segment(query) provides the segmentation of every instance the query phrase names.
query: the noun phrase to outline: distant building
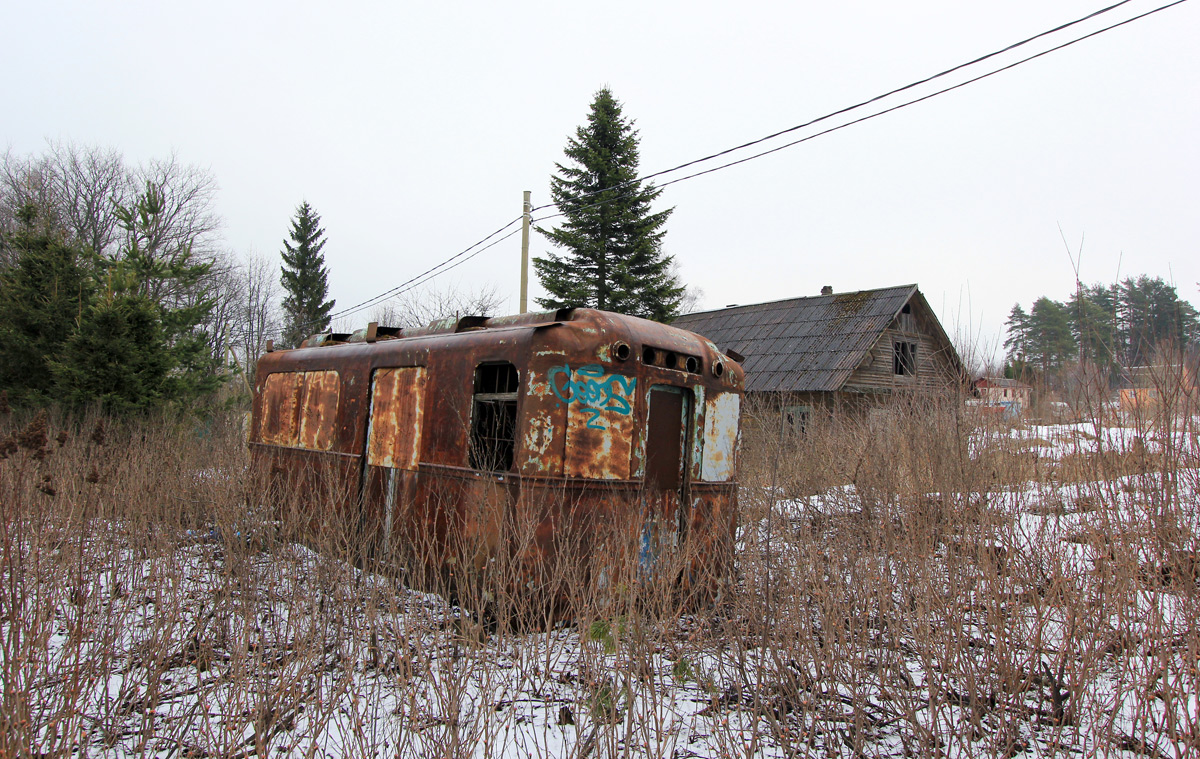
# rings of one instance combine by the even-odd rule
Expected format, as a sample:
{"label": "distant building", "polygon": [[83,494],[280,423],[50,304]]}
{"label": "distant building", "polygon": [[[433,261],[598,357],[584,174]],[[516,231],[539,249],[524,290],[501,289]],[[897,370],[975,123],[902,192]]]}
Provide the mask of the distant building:
{"label": "distant building", "polygon": [[746,372],[746,395],[778,401],[800,424],[813,407],[863,408],[898,391],[962,385],[966,376],[961,360],[917,285],[903,286],[836,294],[827,286],[819,296],[802,297],[752,305],[737,305],[718,310],[682,315],[673,324],[709,338],[724,353],[741,360]]}
{"label": "distant building", "polygon": [[976,379],[973,385],[973,394],[979,401],[979,405],[986,409],[994,409],[1006,416],[1019,416],[1030,408],[1031,402],[1032,387],[1020,381],[1006,378],[985,378]]}
{"label": "distant building", "polygon": [[1156,410],[1163,402],[1173,402],[1194,396],[1197,389],[1196,372],[1194,366],[1177,363],[1166,363],[1162,364],[1129,367],[1124,370],[1119,391],[1120,410],[1129,413]]}

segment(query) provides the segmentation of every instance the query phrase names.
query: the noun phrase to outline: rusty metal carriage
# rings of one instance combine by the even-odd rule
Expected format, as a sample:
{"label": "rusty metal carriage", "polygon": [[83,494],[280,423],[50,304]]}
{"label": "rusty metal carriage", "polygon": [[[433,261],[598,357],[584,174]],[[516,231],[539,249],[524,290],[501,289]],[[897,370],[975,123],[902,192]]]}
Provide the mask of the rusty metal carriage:
{"label": "rusty metal carriage", "polygon": [[532,514],[534,535],[520,559],[533,571],[554,556],[565,523],[595,525],[624,520],[641,525],[644,560],[652,561],[661,544],[689,541],[699,556],[717,559],[730,551],[737,512],[736,451],[744,375],[741,367],[700,336],[662,324],[592,309],[564,309],[516,316],[451,318],[412,331],[371,326],[351,335],[324,334],[308,339],[301,349],[267,352],[258,363],[250,436],[251,463],[276,488],[289,487],[316,530],[332,509],[350,516],[381,553],[405,542],[424,541],[438,561],[450,561],[453,547],[471,541],[495,552],[499,522],[515,513]]}

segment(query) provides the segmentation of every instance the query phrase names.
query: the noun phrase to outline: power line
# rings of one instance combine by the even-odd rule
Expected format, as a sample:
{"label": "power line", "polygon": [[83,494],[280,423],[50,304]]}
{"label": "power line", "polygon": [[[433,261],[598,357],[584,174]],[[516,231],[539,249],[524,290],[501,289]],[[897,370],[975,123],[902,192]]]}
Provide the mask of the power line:
{"label": "power line", "polygon": [[[1122,0],[1081,17],[951,68],[808,121],[745,143],[601,190],[567,199],[571,201],[578,201],[669,174],[716,159],[851,112],[988,60],[1126,5],[1133,0]],[[1180,4],[1187,0],[1174,1],[1102,28],[998,68],[936,91],[752,155],[670,180],[658,185],[658,189],[757,159],[830,133],[907,107],[960,88]],[[447,271],[456,267],[515,234],[519,230],[513,230],[499,239],[487,242],[522,220],[519,216],[472,245],[397,286],[329,316],[335,318],[350,315],[393,296],[412,289]],[[611,200],[601,199],[575,210],[582,210],[606,204]],[[564,215],[561,211],[531,220],[536,223]],[[531,212],[562,206],[554,202],[534,207]]]}
{"label": "power line", "polygon": [[[762,157],[833,132],[924,101],[984,79],[1108,31],[1185,2],[1187,0],[1173,0],[1175,1],[1053,47],[997,69],[923,96],[821,131],[756,154],[666,182],[658,186],[659,189],[683,181],[708,174]],[[552,218],[561,213],[542,218]]]}
{"label": "power line", "polygon": [[[520,229],[513,230],[506,235],[471,253],[471,251],[520,221],[522,217],[518,216],[490,234],[456,254],[402,283],[386,291],[345,309],[328,315],[330,320],[355,313],[380,302],[385,299],[401,293],[420,285],[439,274],[454,268],[489,248],[510,237]],[[296,326],[305,327],[316,325],[317,321],[309,321]],[[452,265],[448,264],[458,259],[462,259]],[[282,335],[282,329],[277,331]]]}
{"label": "power line", "polygon": [[[566,200],[582,200],[600,193],[619,189],[671,173],[733,153],[856,110],[894,95],[914,88],[1011,51],[1042,38],[1079,24],[1127,4],[1133,0],[1121,1],[1081,17],[974,59],[860,102],[840,109],[808,121],[698,159],[691,160],[671,168],[649,174],[594,192],[572,197]],[[532,210],[536,212],[558,204],[547,203]]]}
{"label": "power line", "polygon": [[[515,222],[510,222],[501,228],[459,253],[399,285],[387,291],[348,308],[330,315],[331,319],[348,315],[377,304],[386,298],[393,297],[416,288],[440,274],[458,267],[490,248],[510,238],[518,232],[520,228],[515,229],[470,253],[470,251],[511,226]],[[278,328],[271,333],[277,336],[282,335],[284,329]],[[310,326],[318,322],[310,321],[297,326]],[[517,217],[516,222],[520,221],[522,217]],[[455,263],[449,264],[457,259]]]}

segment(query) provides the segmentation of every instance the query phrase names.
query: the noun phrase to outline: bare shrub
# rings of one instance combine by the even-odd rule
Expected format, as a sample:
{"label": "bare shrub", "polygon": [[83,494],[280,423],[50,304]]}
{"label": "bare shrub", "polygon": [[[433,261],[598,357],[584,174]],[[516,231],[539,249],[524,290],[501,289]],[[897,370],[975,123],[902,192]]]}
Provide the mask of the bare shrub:
{"label": "bare shrub", "polygon": [[592,512],[552,488],[512,504],[484,486],[411,522],[398,513],[387,535],[380,516],[348,500],[344,475],[330,465],[289,482],[249,469],[238,420],[219,421],[204,430],[169,420],[132,423],[13,413],[0,419],[0,464],[0,755],[165,754],[239,757],[294,754],[428,756],[1006,756],[1065,753],[1188,756],[1200,749],[1195,707],[1200,656],[1200,582],[1194,397],[1181,389],[1170,407],[1143,408],[1121,420],[1033,428],[983,424],[953,397],[900,398],[873,414],[813,416],[802,434],[781,430],[769,409],[755,409],[744,430],[740,527],[736,545],[713,544],[678,528],[678,517],[624,503]]}

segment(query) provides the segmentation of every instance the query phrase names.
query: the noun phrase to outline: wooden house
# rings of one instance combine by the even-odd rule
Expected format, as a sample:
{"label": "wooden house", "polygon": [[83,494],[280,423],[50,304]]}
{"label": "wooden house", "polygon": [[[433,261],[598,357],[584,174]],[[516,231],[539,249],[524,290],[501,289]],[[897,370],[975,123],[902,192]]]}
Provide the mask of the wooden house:
{"label": "wooden house", "polygon": [[741,361],[746,373],[746,399],[771,400],[802,419],[816,407],[865,410],[898,392],[963,386],[966,376],[962,362],[932,309],[915,284],[836,294],[827,286],[819,296],[794,298],[752,305],[737,305],[678,317],[672,324],[705,336],[727,354]]}
{"label": "wooden house", "polygon": [[987,411],[993,411],[1007,417],[1019,416],[1027,411],[1031,406],[1032,386],[1014,379],[998,377],[982,377],[973,382],[973,395],[978,399],[980,407]]}
{"label": "wooden house", "polygon": [[1177,404],[1182,400],[1194,397],[1198,387],[1194,362],[1180,362],[1128,367],[1123,371],[1119,391],[1120,409],[1126,413],[1153,412],[1163,407]]}

